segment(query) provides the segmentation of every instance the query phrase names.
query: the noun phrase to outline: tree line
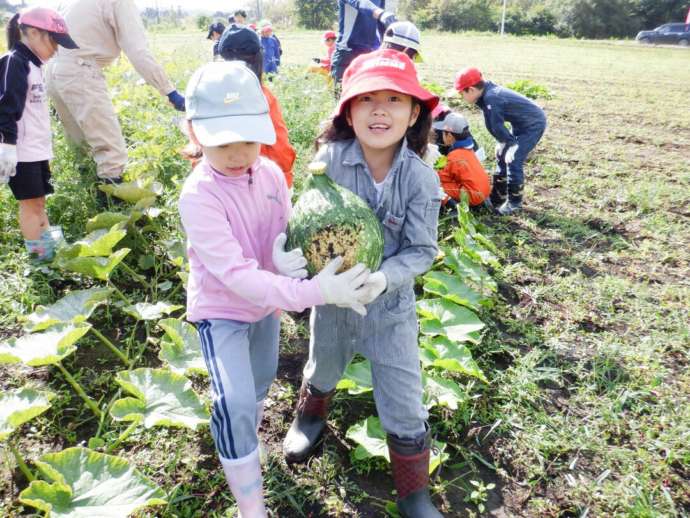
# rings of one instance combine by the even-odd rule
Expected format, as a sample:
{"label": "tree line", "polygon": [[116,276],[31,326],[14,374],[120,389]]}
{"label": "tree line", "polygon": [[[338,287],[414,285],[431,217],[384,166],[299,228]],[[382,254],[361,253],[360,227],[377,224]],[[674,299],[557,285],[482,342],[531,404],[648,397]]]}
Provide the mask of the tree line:
{"label": "tree line", "polygon": [[[667,22],[681,22],[685,20],[690,4],[690,0],[508,0],[505,27],[507,33],[519,35],[531,34],[538,35],[553,34],[562,37],[595,38],[617,38],[634,36],[639,30],[650,29]],[[503,0],[400,0],[397,12],[399,17],[413,21],[422,29],[435,29],[445,31],[495,31],[500,28]],[[337,2],[333,0],[295,0],[300,26],[312,29],[332,28],[337,15]]]}

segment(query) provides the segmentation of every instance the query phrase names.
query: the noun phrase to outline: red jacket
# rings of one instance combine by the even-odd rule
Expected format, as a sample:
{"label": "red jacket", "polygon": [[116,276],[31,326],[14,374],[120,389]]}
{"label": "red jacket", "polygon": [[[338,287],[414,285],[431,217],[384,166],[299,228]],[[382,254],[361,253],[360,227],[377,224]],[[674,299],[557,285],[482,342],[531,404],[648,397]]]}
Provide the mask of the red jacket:
{"label": "red jacket", "polygon": [[472,149],[462,148],[453,149],[448,155],[446,166],[438,171],[442,187],[447,196],[441,203],[445,204],[450,197],[459,202],[461,192],[466,191],[469,196],[469,202],[471,206],[480,205],[491,192],[489,177]]}
{"label": "red jacket", "polygon": [[292,168],[296,158],[296,151],[289,143],[287,126],[283,118],[280,106],[278,101],[271,91],[264,85],[261,86],[268,103],[270,116],[272,120],[276,134],[276,143],[272,146],[262,144],[260,154],[272,160],[278,165],[285,175],[288,187],[291,188],[293,184],[293,175]]}

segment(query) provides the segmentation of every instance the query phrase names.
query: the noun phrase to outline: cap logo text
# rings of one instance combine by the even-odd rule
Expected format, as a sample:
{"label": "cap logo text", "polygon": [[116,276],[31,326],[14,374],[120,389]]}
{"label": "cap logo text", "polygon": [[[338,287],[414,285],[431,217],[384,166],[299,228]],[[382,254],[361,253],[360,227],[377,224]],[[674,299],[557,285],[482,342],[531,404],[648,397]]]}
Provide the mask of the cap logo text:
{"label": "cap logo text", "polygon": [[396,68],[400,70],[405,70],[405,63],[394,59],[386,58],[378,58],[363,62],[362,68],[366,70],[367,69],[378,67],[387,67]]}
{"label": "cap logo text", "polygon": [[240,95],[239,92],[227,92],[224,99],[224,104],[230,104],[240,99]]}

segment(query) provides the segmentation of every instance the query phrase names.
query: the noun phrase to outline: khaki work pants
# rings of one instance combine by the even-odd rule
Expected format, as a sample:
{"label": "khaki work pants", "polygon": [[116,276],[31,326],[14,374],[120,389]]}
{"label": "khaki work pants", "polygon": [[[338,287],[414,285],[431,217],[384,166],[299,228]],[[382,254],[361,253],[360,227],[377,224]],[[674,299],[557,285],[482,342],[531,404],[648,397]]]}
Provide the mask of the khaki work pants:
{"label": "khaki work pants", "polygon": [[97,175],[100,179],[121,177],[127,162],[127,150],[119,122],[115,113],[102,70],[96,63],[78,58],[55,59],[47,68],[46,77],[48,93],[69,138],[76,143],[84,142],[88,144],[97,167]]}

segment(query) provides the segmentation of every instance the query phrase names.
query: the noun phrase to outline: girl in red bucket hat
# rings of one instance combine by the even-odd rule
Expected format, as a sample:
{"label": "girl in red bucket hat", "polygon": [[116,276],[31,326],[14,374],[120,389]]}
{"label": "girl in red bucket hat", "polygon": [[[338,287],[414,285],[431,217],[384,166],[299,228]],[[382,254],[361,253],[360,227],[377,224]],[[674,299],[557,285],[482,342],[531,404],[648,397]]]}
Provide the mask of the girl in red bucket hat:
{"label": "girl in red bucket hat", "polygon": [[3,79],[0,85],[0,184],[7,182],[19,205],[19,225],[29,254],[41,260],[50,260],[62,236],[61,227],[50,227],[45,207],[46,196],[53,192],[49,162],[52,157],[52,136],[47,95],[41,68],[57,51],[58,46],[73,49],[78,47],[68,33],[64,19],[52,9],[37,7],[28,9],[11,17],[7,27],[8,52],[0,58],[0,75]]}
{"label": "girl in red bucket hat", "polygon": [[384,236],[384,257],[379,271],[372,273],[362,287],[358,302],[366,306],[367,315],[362,317],[349,308],[325,305],[313,309],[310,325],[311,343],[295,417],[282,447],[289,462],[304,461],[317,444],[325,427],[329,400],[348,363],[358,353],[370,360],[374,397],[379,418],[386,433],[399,510],[403,517],[436,518],[442,516],[432,503],[428,489],[431,436],[424,404],[419,357],[414,279],[430,268],[437,253],[437,227],[440,202],[439,176],[419,157],[425,150],[431,122],[431,113],[439,99],[420,86],[413,63],[408,56],[395,50],[386,49],[356,57],[344,74],[342,96],[330,124],[318,140],[317,161],[326,162],[328,177],[361,197],[380,219]]}

